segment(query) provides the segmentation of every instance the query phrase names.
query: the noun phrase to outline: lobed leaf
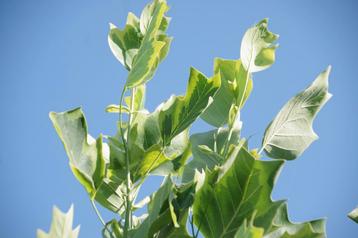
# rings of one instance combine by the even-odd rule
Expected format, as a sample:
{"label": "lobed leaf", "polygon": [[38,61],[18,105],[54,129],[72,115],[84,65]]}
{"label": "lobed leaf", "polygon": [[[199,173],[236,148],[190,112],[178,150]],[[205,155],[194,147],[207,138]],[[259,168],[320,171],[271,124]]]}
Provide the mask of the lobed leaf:
{"label": "lobed leaf", "polygon": [[80,226],[77,226],[74,230],[72,229],[73,219],[73,205],[71,205],[71,206],[67,213],[64,213],[55,206],[53,209],[53,214],[51,226],[49,233],[45,233],[45,232],[41,230],[37,230],[37,238],[77,238],[80,230]]}
{"label": "lobed leaf", "polygon": [[[204,236],[209,238],[213,237],[218,238],[232,237],[238,233],[247,219],[251,219],[253,225],[264,230],[264,238],[283,237],[306,237],[324,237],[324,222],[320,220],[299,224],[294,224],[288,221],[286,206],[283,201],[271,201],[271,194],[275,179],[283,163],[281,160],[269,161],[265,161],[257,160],[249,153],[245,147],[240,147],[238,153],[230,158],[220,167],[218,167],[211,172],[206,172],[205,179],[201,178],[201,182],[197,189],[193,207],[194,221],[196,225]],[[304,234],[308,236],[300,236]]]}
{"label": "lobed leaf", "polygon": [[280,159],[293,160],[304,152],[304,151],[312,142],[318,138],[312,127],[313,121],[319,111],[328,100],[330,99],[331,95],[328,91],[328,79],[330,71],[330,66],[325,71],[320,74],[316,79],[308,88],[291,99],[283,107],[275,118],[269,125],[265,132],[262,144],[262,147],[270,158]]}

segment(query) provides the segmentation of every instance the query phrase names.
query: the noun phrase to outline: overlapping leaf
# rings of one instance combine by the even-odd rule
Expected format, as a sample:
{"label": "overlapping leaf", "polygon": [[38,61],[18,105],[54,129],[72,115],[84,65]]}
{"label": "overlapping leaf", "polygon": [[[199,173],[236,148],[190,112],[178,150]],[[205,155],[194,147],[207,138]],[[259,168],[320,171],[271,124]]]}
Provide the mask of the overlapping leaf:
{"label": "overlapping leaf", "polygon": [[53,208],[53,214],[51,226],[49,233],[45,233],[44,231],[40,230],[37,231],[37,238],[77,238],[80,230],[80,226],[78,226],[74,229],[72,229],[73,219],[73,207],[72,205],[67,213],[62,212],[56,207]]}
{"label": "overlapping leaf", "polygon": [[156,0],[146,6],[139,20],[132,12],[128,16],[126,26],[122,31],[112,24],[108,38],[109,44],[112,51],[115,56],[129,71],[126,86],[128,88],[132,88],[140,85],[151,79],[153,76],[159,63],[165,58],[169,50],[172,38],[168,37],[165,32],[169,24],[169,18],[164,15],[168,8],[165,0]]}
{"label": "overlapping leaf", "polygon": [[[226,159],[222,155],[223,150],[227,139],[228,139],[229,129],[225,128],[218,128],[218,129],[203,133],[194,134],[190,137],[190,141],[192,146],[192,152],[193,158],[185,167],[182,176],[182,181],[185,183],[193,180],[195,174],[195,170],[201,171],[207,169],[212,169],[216,166],[222,165]],[[240,130],[234,130],[231,137],[229,144],[238,145],[240,140]]]}
{"label": "overlapping leaf", "polygon": [[218,168],[212,172],[207,172],[205,179],[199,188],[196,194],[194,204],[194,222],[204,236],[209,238],[213,237],[218,238],[232,237],[239,232],[240,228],[244,223],[246,219],[252,219],[255,226],[263,229],[266,237],[291,237],[301,237],[300,234],[313,235],[308,237],[324,237],[323,221],[317,221],[301,224],[293,224],[288,221],[284,201],[278,201],[275,202],[271,200],[271,194],[275,179],[284,161],[277,160],[273,161],[265,161],[257,160],[247,151],[245,147],[240,147],[237,156],[229,158],[222,167]]}
{"label": "overlapping leaf", "polygon": [[185,96],[172,97],[165,103],[161,106],[159,115],[160,129],[164,145],[168,144],[172,139],[183,131],[196,120],[211,102],[212,97],[216,94],[221,84],[220,74],[215,74],[212,78],[208,78],[196,69],[191,68],[187,90]]}
{"label": "overlapping leaf", "polygon": [[80,107],[66,112],[59,113],[51,112],[50,114],[50,118],[64,146],[69,159],[70,168],[77,179],[85,188],[92,200],[96,200],[109,209],[116,212],[120,211],[123,200],[122,193],[122,183],[112,181],[107,177],[105,169],[108,162],[109,153],[108,145],[102,142],[102,136],[95,140],[88,134],[86,120]]}
{"label": "overlapping leaf", "polygon": [[252,225],[254,224],[247,224],[246,220],[244,220],[244,221],[240,227],[239,228],[234,238],[263,238],[264,230],[261,228],[259,228]]}
{"label": "overlapping leaf", "polygon": [[161,209],[163,205],[166,201],[168,201],[169,196],[173,187],[173,183],[169,177],[167,177],[160,188],[158,189],[156,193],[152,196],[150,204],[148,206],[148,216],[141,224],[136,230],[131,231],[132,237],[135,238],[139,238],[150,237],[149,234],[151,227],[158,217],[160,215]]}
{"label": "overlapping leaf", "polygon": [[137,228],[132,230],[131,233],[132,237],[145,237],[152,238],[150,237],[165,238],[183,238],[190,237],[186,228],[186,223],[188,215],[188,208],[192,205],[194,193],[194,185],[193,183],[182,186],[177,186],[173,184],[170,177],[167,177],[157,192],[151,196],[150,202],[148,206],[148,215]]}
{"label": "overlapping leaf", "polygon": [[241,147],[236,157],[234,156],[225,163],[222,168],[206,175],[205,182],[196,194],[194,205],[194,222],[199,228],[202,234],[206,237],[224,238],[233,237],[246,218],[250,219],[256,211],[256,221],[260,221],[256,226],[261,227],[266,230],[271,226],[270,220],[272,220],[275,214],[274,212],[282,202],[272,202],[270,196],[274,181],[279,169],[282,165],[282,161],[265,161],[255,160],[245,148]]}
{"label": "overlapping leaf", "polygon": [[[220,86],[220,77],[217,73],[212,78],[208,78],[192,67],[187,90],[185,96],[173,96],[166,102],[160,105],[152,114],[145,111],[140,111],[133,122],[129,134],[130,138],[129,143],[131,163],[136,164],[136,168],[134,172],[134,176],[140,177],[145,175],[152,171],[156,170],[156,173],[164,175],[171,171],[179,169],[180,166],[184,164],[190,154],[188,136],[188,128],[200,115],[210,103],[211,99],[215,94]],[[166,162],[173,161],[170,163]]]}
{"label": "overlapping leaf", "polygon": [[241,109],[246,101],[252,90],[253,84],[250,74],[246,70],[243,66],[241,60],[231,60],[216,58],[214,62],[214,73],[220,73],[222,82],[220,88],[214,98],[212,103],[205,111],[201,117],[203,119],[207,122],[217,127],[222,126],[228,122],[228,117],[229,111],[232,105],[237,105]]}
{"label": "overlapping leaf", "polygon": [[331,95],[328,91],[328,78],[330,71],[330,66],[328,69],[321,73],[311,85],[305,90],[294,97],[283,107],[275,118],[270,124],[266,130],[263,138],[262,147],[270,158],[291,160],[294,159],[304,152],[305,149],[318,137],[314,132],[312,127],[313,121],[319,111],[326,102],[330,99]]}

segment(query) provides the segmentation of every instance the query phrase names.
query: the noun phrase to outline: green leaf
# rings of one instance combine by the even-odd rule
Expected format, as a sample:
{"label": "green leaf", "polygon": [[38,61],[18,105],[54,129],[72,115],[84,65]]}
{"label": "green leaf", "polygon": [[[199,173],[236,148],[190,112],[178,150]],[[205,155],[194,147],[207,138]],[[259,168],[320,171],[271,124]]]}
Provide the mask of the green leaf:
{"label": "green leaf", "polygon": [[267,235],[264,236],[264,238],[275,238],[279,237],[284,238],[325,238],[325,220],[316,220],[308,222],[302,223],[293,223],[289,221],[287,210],[287,203],[283,203],[279,208],[273,221],[272,222],[272,226],[269,231]]}
{"label": "green leaf", "polygon": [[191,68],[190,72],[189,81],[186,93],[184,96],[173,96],[166,102],[159,107],[159,123],[164,145],[167,145],[172,139],[190,126],[201,114],[211,102],[212,98],[219,89],[221,83],[220,74],[215,74],[212,78],[208,78],[196,69]]}
{"label": "green leaf", "polygon": [[49,233],[45,233],[45,232],[41,230],[37,230],[37,238],[77,238],[79,233],[80,227],[81,226],[77,226],[74,230],[72,230],[73,218],[73,206],[72,204],[68,212],[66,213],[61,212],[56,206],[53,209],[53,214],[51,226]]}
{"label": "green leaf", "polygon": [[169,18],[163,15],[168,8],[165,1],[161,0],[157,0],[149,4],[144,8],[140,20],[131,12],[128,15],[126,24],[123,30],[119,29],[114,25],[110,23],[110,31],[108,37],[109,45],[115,57],[130,71],[133,67],[134,60],[139,53],[139,50],[144,43],[154,39],[165,43],[165,46],[159,56],[160,60],[164,59],[169,49],[172,38],[166,36],[165,32],[169,24]]}
{"label": "green leaf", "polygon": [[228,122],[228,117],[229,111],[232,105],[237,105],[241,109],[244,105],[253,88],[253,83],[251,77],[247,72],[243,66],[240,60],[231,60],[216,58],[214,62],[214,73],[220,73],[221,79],[221,86],[217,93],[213,98],[213,102],[205,111],[201,116],[201,118],[210,124],[218,127],[222,126]]}
{"label": "green leaf", "polygon": [[105,238],[123,238],[123,230],[119,223],[114,219],[107,223],[106,223],[105,227],[102,230],[102,237]]}
{"label": "green leaf", "polygon": [[160,214],[156,220],[151,227],[149,237],[166,238],[187,238],[191,237],[188,233],[186,226],[188,217],[189,208],[192,204],[194,199],[194,192],[195,188],[194,183],[191,183],[179,186],[174,186],[170,195],[167,203],[164,203]]}
{"label": "green leaf", "polygon": [[50,114],[50,118],[66,150],[69,160],[70,166],[75,176],[86,189],[88,193],[92,196],[94,195],[95,189],[101,182],[105,174],[105,160],[102,153],[102,139],[101,135],[96,142],[87,132],[87,127],[86,120],[80,107],[66,112],[59,113],[51,112]]}
{"label": "green leaf", "polygon": [[[203,133],[194,134],[190,137],[190,141],[192,146],[193,159],[185,166],[184,171],[182,177],[182,181],[185,183],[193,180],[195,174],[195,170],[201,171],[207,169],[211,170],[216,166],[218,166],[225,162],[225,158],[221,155],[224,149],[224,145],[228,137],[229,132],[229,128],[218,128],[218,129]],[[240,140],[240,130],[234,130],[231,137],[229,144],[239,145]]]}
{"label": "green leaf", "polygon": [[138,54],[134,62],[132,70],[128,74],[126,85],[127,88],[132,88],[144,83],[151,79],[153,76],[159,63],[161,50],[165,45],[165,43],[161,41],[157,41],[153,39],[152,40],[144,42],[138,52]]}
{"label": "green leaf", "polygon": [[60,113],[50,112],[50,118],[64,146],[69,159],[70,168],[77,179],[85,188],[92,200],[96,200],[105,207],[115,212],[119,212],[123,210],[122,204],[123,202],[123,181],[115,182],[106,176],[105,168],[110,156],[108,145],[102,142],[102,135],[96,141],[88,134],[86,120],[81,108],[78,108],[65,112]]}
{"label": "green leaf", "polygon": [[275,211],[282,202],[272,202],[270,197],[274,181],[277,174],[283,163],[282,161],[263,161],[257,160],[243,147],[241,147],[236,157],[234,156],[225,162],[223,166],[206,175],[204,183],[197,191],[193,207],[194,221],[197,227],[199,227],[201,233],[206,237],[218,238],[233,237],[243,223],[245,219],[250,219],[255,214],[255,225],[264,229],[269,229],[271,221],[275,215]]}
{"label": "green leaf", "polygon": [[153,224],[158,217],[160,213],[162,207],[164,203],[168,198],[173,186],[173,184],[170,177],[167,177],[161,186],[154,195],[151,196],[151,201],[148,206],[148,217],[142,222],[138,228],[132,231],[132,237],[135,238],[139,238],[150,237],[149,234],[150,229]]}
{"label": "green leaf", "polygon": [[312,127],[313,121],[319,111],[326,102],[330,99],[331,95],[328,91],[328,78],[331,68],[329,67],[325,71],[321,73],[311,85],[305,90],[294,97],[283,107],[275,118],[270,124],[266,130],[263,138],[262,147],[270,158],[280,159],[293,160],[304,152],[304,151],[312,142],[318,138]]}
{"label": "green leaf", "polygon": [[264,230],[261,228],[256,227],[251,224],[247,224],[246,220],[245,219],[242,225],[241,225],[234,238],[263,238]]}
{"label": "green leaf", "polygon": [[269,67],[274,63],[275,59],[275,51],[278,46],[273,43],[278,39],[278,35],[271,32],[267,29],[268,23],[268,19],[264,19],[253,27],[247,30],[242,40],[240,53],[240,57],[244,66],[247,71],[251,73],[260,71],[265,69]]}
{"label": "green leaf", "polygon": [[167,37],[164,33],[169,23],[168,18],[164,15],[168,8],[165,0],[155,0],[154,2],[146,6],[142,13],[140,21],[140,30],[144,37],[140,47],[135,57],[134,56],[132,67],[128,75],[126,86],[128,88],[132,88],[140,85],[146,82],[152,78],[160,61],[162,61],[166,56],[168,52],[171,41],[171,38]]}
{"label": "green leaf", "polygon": [[245,147],[240,147],[237,156],[232,156],[220,167],[218,167],[211,172],[206,172],[205,179],[201,178],[199,180],[204,182],[199,183],[193,207],[194,221],[196,225],[204,236],[209,238],[213,237],[218,238],[232,237],[239,231],[246,220],[252,220],[252,224],[257,227],[262,228],[267,238],[280,237],[283,235],[295,235],[308,234],[308,237],[320,237],[324,236],[324,222],[320,220],[299,224],[293,224],[288,220],[286,206],[284,201],[271,201],[271,194],[275,179],[283,164],[283,160],[265,161],[257,160],[249,153]]}
{"label": "green leaf", "polygon": [[113,104],[111,104],[106,107],[105,111],[109,113],[121,113],[119,112],[128,114],[130,113],[130,109],[126,106],[122,105],[122,107],[118,106],[120,105]]}
{"label": "green leaf", "polygon": [[[127,24],[123,30],[118,29],[114,24],[110,24],[110,31],[108,37],[108,42],[111,50],[114,55],[121,63],[123,65],[129,68],[132,68],[132,64],[134,56],[133,53],[138,51],[139,47],[140,47],[143,36],[138,33],[139,29],[137,29],[134,22],[131,24]],[[131,14],[132,18],[135,15]],[[130,15],[127,16],[130,17]]]}
{"label": "green leaf", "polygon": [[[108,105],[105,110],[106,112],[111,113],[118,113],[120,112],[128,114],[132,113],[133,116],[135,116],[139,111],[144,109],[145,101],[146,87],[144,84],[134,88],[133,104],[133,106],[131,102],[132,98],[131,96],[125,97],[125,104],[127,105],[122,105],[122,107],[119,106],[121,105],[112,104]],[[132,112],[130,108],[132,105]]]}
{"label": "green leaf", "polygon": [[358,207],[356,208],[349,213],[348,216],[348,217],[357,223],[358,223]]}

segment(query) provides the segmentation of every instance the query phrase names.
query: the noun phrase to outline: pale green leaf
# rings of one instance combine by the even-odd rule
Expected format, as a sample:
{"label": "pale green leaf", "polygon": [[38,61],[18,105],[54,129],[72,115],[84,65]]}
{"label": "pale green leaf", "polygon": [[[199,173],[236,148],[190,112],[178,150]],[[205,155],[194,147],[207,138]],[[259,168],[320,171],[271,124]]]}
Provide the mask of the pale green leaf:
{"label": "pale green leaf", "polygon": [[121,30],[114,25],[110,23],[110,31],[108,37],[108,42],[111,50],[115,57],[120,61],[122,65],[128,67],[128,69],[132,68],[132,62],[134,57],[136,52],[140,47],[143,36],[140,35],[135,25],[127,24],[123,30]]}
{"label": "pale green leaf", "polygon": [[142,46],[139,50],[136,58],[134,62],[132,70],[129,73],[127,78],[126,87],[131,88],[138,86],[146,82],[152,78],[159,63],[161,50],[165,45],[165,43],[161,41],[157,41],[153,39],[152,40],[143,42]]}
{"label": "pale green leaf", "polygon": [[80,108],[76,108],[76,109],[60,113],[51,112],[50,117],[57,132],[64,146],[69,159],[70,168],[77,179],[85,188],[92,200],[95,199],[103,206],[115,212],[119,212],[123,210],[122,206],[123,200],[123,181],[115,182],[106,176],[105,168],[110,156],[108,145],[102,142],[102,136],[95,140],[88,134],[85,116]]}
{"label": "pale green leaf", "polygon": [[221,79],[221,86],[217,93],[213,98],[213,102],[204,112],[201,116],[202,119],[211,124],[217,127],[222,126],[228,122],[229,112],[232,105],[236,105],[240,110],[244,105],[251,92],[253,87],[253,83],[251,77],[247,72],[243,66],[240,60],[231,60],[216,58],[214,62],[214,73],[220,73]]}
{"label": "pale green leaf", "polygon": [[249,73],[260,71],[265,69],[269,67],[274,63],[275,59],[275,51],[278,46],[273,43],[278,39],[278,35],[271,32],[267,29],[268,23],[268,19],[264,19],[253,27],[247,30],[242,40],[240,53],[240,57],[245,68]]}
{"label": "pale green leaf", "polygon": [[126,85],[127,88],[133,88],[146,82],[152,78],[160,61],[164,59],[168,52],[171,41],[171,38],[167,37],[164,33],[169,23],[168,18],[164,15],[168,8],[165,0],[156,0],[152,3],[147,5],[145,9],[143,10],[140,21],[140,30],[144,37],[140,47],[133,61],[132,68],[128,75]]}
{"label": "pale green leaf", "polygon": [[105,160],[102,153],[102,137],[98,137],[97,142],[87,133],[87,126],[85,118],[81,109],[77,108],[66,112],[59,113],[51,112],[50,114],[50,118],[64,146],[68,156],[71,169],[76,177],[85,188],[86,188],[87,192],[93,196],[95,189],[100,183],[105,174]]}
{"label": "pale green leaf", "polygon": [[52,221],[49,233],[45,233],[44,231],[40,230],[37,231],[37,238],[77,238],[79,233],[80,227],[81,226],[77,226],[74,230],[72,229],[73,221],[73,206],[72,204],[68,212],[66,213],[61,212],[57,207],[53,207],[53,214]]}
{"label": "pale green leaf", "polygon": [[293,223],[289,221],[287,210],[287,203],[283,203],[279,208],[273,221],[272,220],[272,225],[270,229],[264,233],[268,233],[263,238],[278,238],[276,237],[285,238],[325,238],[325,220],[316,220],[308,222],[302,223]]}
{"label": "pale green leaf", "polygon": [[122,105],[121,108],[119,105],[113,104],[111,104],[106,107],[105,111],[109,113],[121,113],[119,112],[128,114],[130,113],[130,109],[126,106]]}
{"label": "pale green leaf", "polygon": [[267,128],[264,135],[262,147],[270,158],[291,160],[294,159],[303,153],[304,151],[312,142],[318,138],[312,127],[313,121],[319,111],[326,102],[330,99],[331,95],[328,91],[328,78],[330,71],[330,66],[325,71],[320,74],[316,79],[308,88],[291,99],[287,102]]}

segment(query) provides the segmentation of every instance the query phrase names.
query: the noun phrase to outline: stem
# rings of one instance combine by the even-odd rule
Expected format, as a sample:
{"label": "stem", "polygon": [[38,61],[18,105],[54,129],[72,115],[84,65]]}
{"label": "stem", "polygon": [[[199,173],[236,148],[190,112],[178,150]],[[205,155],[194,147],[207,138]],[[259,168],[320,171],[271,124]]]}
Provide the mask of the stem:
{"label": "stem", "polygon": [[91,199],[91,203],[93,208],[94,209],[97,216],[100,221],[103,225],[105,230],[107,230],[109,233],[111,238],[112,236],[113,238],[113,235],[111,231],[111,230],[108,229],[107,225],[106,225],[104,220],[101,215],[94,201],[94,200]]}
{"label": "stem", "polygon": [[[121,136],[123,143],[125,152],[126,166],[127,181],[126,182],[126,196],[125,200],[126,205],[125,212],[125,221],[124,234],[124,238],[128,238],[128,230],[129,230],[131,226],[130,222],[131,214],[130,190],[130,170],[129,165],[130,165],[128,149],[127,145],[128,141],[125,140],[125,139],[122,120],[122,105],[125,92],[127,88],[125,87],[124,87],[121,94],[119,107],[120,107],[119,119]],[[129,131],[130,121],[129,119],[128,125],[128,129]]]}
{"label": "stem", "polygon": [[[243,104],[247,88],[250,75],[250,69],[252,58],[252,51],[251,51],[249,63],[247,71],[247,74],[245,80],[245,84],[241,99],[240,100],[238,108],[239,108],[238,111],[235,115],[235,119],[237,117],[237,113],[238,113],[240,112],[242,104]],[[229,143],[230,142],[233,131],[233,125],[229,125],[229,132],[227,140],[225,142],[224,151],[223,153],[224,157],[225,157],[228,151]]]}

